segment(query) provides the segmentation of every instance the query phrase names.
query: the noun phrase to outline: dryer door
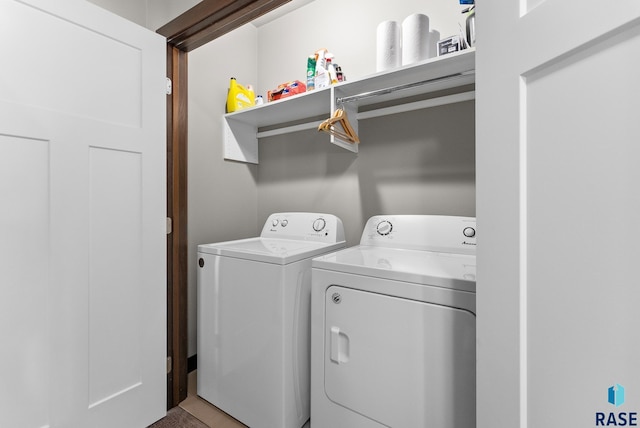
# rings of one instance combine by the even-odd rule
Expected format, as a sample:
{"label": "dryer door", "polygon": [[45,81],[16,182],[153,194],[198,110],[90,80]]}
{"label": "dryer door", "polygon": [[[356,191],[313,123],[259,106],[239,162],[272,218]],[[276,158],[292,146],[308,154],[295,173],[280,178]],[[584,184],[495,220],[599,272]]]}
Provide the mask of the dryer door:
{"label": "dryer door", "polygon": [[330,286],[325,295],[326,320],[325,331],[325,391],[330,400],[352,411],[390,427],[399,428],[431,427],[446,428],[475,428],[475,315],[469,311],[336,286]]}

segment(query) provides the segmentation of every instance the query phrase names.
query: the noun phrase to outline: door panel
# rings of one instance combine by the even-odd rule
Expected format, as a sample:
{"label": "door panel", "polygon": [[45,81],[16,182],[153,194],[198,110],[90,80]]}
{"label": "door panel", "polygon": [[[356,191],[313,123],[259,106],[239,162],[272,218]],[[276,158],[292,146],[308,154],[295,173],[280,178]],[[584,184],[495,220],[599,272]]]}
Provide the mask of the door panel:
{"label": "door panel", "polygon": [[326,322],[325,327],[324,383],[327,397],[337,404],[386,426],[403,427],[475,428],[475,316],[469,311],[336,286],[330,286],[325,293]]}
{"label": "door panel", "polygon": [[[640,198],[634,186],[640,179],[635,161],[640,155],[636,117],[640,107],[637,95],[636,71],[640,65],[636,52],[640,49],[640,7],[636,1],[594,2],[577,14],[578,1],[545,0],[506,4],[479,4],[477,59],[477,156],[478,220],[489,233],[478,247],[478,305],[478,427],[593,426],[596,412],[615,411],[607,401],[607,389],[618,382],[630,390],[640,390],[640,369],[635,363],[640,357],[640,343],[635,332],[640,316],[630,303],[640,301],[640,289],[632,284],[640,251],[629,233],[640,208]],[[627,397],[627,412],[640,408],[640,400]],[[511,392],[506,395],[495,395],[495,380],[500,379],[500,390]]]}
{"label": "door panel", "polygon": [[[285,363],[283,321],[285,315],[283,307],[284,293],[282,284],[284,266],[200,253],[197,255],[204,260],[204,267],[198,269],[198,334],[198,395],[248,425],[255,426],[261,422],[268,426],[284,426],[286,409],[282,405],[287,388],[285,370],[292,366]],[[254,384],[247,379],[257,380]]]}
{"label": "door panel", "polygon": [[47,330],[48,297],[50,284],[48,275],[49,259],[47,238],[49,234],[49,142],[25,137],[0,135],[0,194],[3,198],[0,211],[0,222],[3,232],[0,240],[1,280],[3,297],[0,301],[0,335],[2,342],[0,373],[0,403],[28,402],[31,409],[26,413],[18,406],[0,404],[3,424],[15,427],[40,427],[49,424],[48,409],[50,402],[47,392],[50,383],[48,355],[51,351]]}
{"label": "door panel", "polygon": [[[89,396],[90,408],[111,397],[140,386],[142,377],[140,338],[143,334],[138,306],[143,293],[142,286],[142,243],[140,239],[142,222],[141,153],[89,147],[89,197],[90,201],[89,216],[89,371]],[[115,252],[108,242],[131,242]],[[137,237],[132,243],[130,237]]]}
{"label": "door panel", "polygon": [[[637,340],[629,341],[640,321],[640,315],[631,302],[639,302],[640,294],[629,279],[637,275],[635,265],[640,253],[630,241],[629,226],[635,224],[640,207],[640,194],[637,190],[640,174],[636,161],[640,156],[640,130],[635,123],[640,101],[630,82],[635,81],[640,62],[628,54],[640,50],[639,26],[599,41],[586,49],[565,56],[558,62],[526,75],[527,180],[528,244],[528,389],[529,424],[540,426],[563,421],[566,426],[581,413],[584,425],[594,422],[594,411],[607,403],[603,395],[612,382],[619,382],[629,389],[640,390],[640,369],[627,361],[640,361],[640,347]],[[582,391],[588,391],[583,400],[561,401],[566,392],[548,389],[558,379]],[[585,401],[595,410],[585,413]],[[609,72],[616,76],[601,77]]]}
{"label": "door panel", "polygon": [[[5,1],[7,9],[0,17],[0,26],[7,40],[14,40],[5,46],[7,58],[19,58],[19,60],[3,62],[3,74],[10,76],[20,76],[31,83],[27,87],[21,87],[7,84],[0,95],[2,99],[48,109],[73,115],[126,125],[139,127],[141,119],[142,55],[141,46],[129,43],[119,35],[114,39],[110,33],[98,28],[88,27],[83,24],[85,6],[76,1],[65,1],[58,9],[44,11],[39,8],[52,9],[38,1]],[[34,28],[46,31],[42,37],[34,37]],[[74,15],[69,21],[63,13]],[[72,67],[60,66],[72,63]],[[73,97],[69,92],[72,87]],[[95,74],[100,69],[100,75]]]}
{"label": "door panel", "polygon": [[165,106],[165,41],[159,36],[83,1],[0,0],[0,38],[17,42],[7,44],[11,60],[1,69],[0,90],[0,195],[3,201],[0,219],[4,237],[0,240],[2,307],[2,337],[12,338],[2,355],[2,376],[12,380],[0,388],[0,414],[11,416],[9,426],[20,428],[145,427],[165,414],[166,396]]}

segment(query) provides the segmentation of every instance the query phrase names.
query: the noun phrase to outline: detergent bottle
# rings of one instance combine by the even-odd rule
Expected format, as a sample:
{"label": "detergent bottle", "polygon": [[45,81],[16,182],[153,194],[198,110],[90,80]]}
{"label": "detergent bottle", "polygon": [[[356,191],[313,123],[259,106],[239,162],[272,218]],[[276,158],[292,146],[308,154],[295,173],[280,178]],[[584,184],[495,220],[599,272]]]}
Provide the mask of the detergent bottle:
{"label": "detergent bottle", "polygon": [[226,107],[227,113],[235,112],[235,111],[250,107],[255,105],[255,94],[251,88],[246,88],[237,82],[233,76],[230,80],[230,86],[228,92]]}

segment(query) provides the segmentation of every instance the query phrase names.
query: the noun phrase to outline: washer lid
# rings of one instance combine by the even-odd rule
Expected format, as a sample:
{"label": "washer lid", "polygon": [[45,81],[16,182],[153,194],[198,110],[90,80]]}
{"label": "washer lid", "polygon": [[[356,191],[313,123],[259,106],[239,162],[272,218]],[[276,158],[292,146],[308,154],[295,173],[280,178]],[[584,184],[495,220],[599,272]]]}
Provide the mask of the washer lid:
{"label": "washer lid", "polygon": [[246,239],[208,244],[198,245],[198,252],[238,258],[282,265],[317,256],[328,252],[337,250],[345,246],[345,241],[330,244],[319,242],[299,240],[263,238],[258,237]]}
{"label": "washer lid", "polygon": [[471,292],[475,292],[476,259],[475,255],[471,255],[424,251],[360,245],[315,258],[312,263],[313,268],[321,269],[387,279],[441,287]]}

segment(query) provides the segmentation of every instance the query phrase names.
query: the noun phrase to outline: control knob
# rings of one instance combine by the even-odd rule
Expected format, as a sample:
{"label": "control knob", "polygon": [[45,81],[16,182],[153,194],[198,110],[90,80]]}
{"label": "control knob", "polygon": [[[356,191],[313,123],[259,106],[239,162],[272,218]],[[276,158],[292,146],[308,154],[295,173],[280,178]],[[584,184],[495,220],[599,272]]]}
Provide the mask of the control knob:
{"label": "control knob", "polygon": [[386,220],[385,220],[378,223],[377,228],[377,233],[380,235],[385,236],[390,234],[393,228],[393,224]]}
{"label": "control knob", "polygon": [[470,227],[467,227],[463,229],[463,235],[466,237],[471,238],[475,236],[476,232],[474,228]]}
{"label": "control knob", "polygon": [[318,219],[314,221],[313,226],[314,231],[318,232],[322,231],[325,227],[326,225],[326,221],[322,218],[318,218]]}

